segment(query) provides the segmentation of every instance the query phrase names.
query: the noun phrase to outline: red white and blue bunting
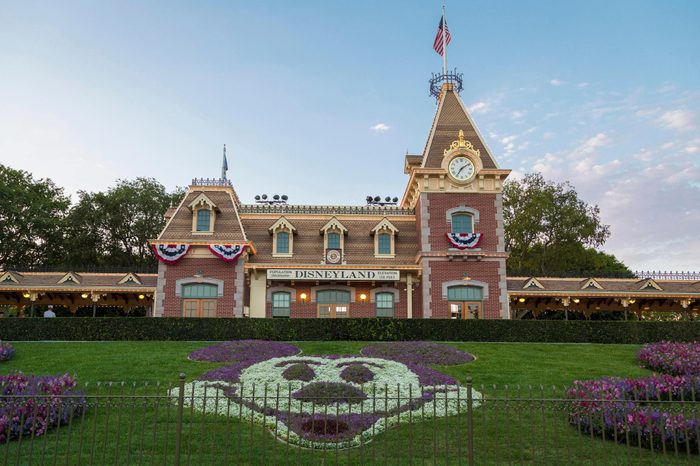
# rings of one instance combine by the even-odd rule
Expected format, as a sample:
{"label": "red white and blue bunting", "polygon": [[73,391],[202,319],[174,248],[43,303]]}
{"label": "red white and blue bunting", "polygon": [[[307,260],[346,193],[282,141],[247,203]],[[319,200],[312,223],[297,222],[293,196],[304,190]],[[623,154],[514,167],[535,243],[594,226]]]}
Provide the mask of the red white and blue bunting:
{"label": "red white and blue bunting", "polygon": [[482,233],[449,233],[445,233],[450,243],[455,247],[461,249],[471,249],[476,248],[479,244],[482,237]]}
{"label": "red white and blue bunting", "polygon": [[153,246],[153,250],[156,257],[162,262],[168,264],[175,264],[186,255],[190,248],[190,244],[157,244]]}
{"label": "red white and blue bunting", "polygon": [[245,251],[246,245],[237,245],[213,244],[209,246],[210,251],[216,256],[226,262],[232,262],[236,261],[241,254]]}

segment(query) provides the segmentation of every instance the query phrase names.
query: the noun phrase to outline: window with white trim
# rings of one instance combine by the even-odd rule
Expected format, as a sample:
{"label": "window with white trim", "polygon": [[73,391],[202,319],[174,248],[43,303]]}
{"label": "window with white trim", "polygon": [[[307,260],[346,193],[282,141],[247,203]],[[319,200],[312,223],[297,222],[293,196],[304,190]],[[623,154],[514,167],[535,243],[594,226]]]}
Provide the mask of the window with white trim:
{"label": "window with white trim", "polygon": [[376,317],[381,317],[390,318],[394,317],[394,294],[389,292],[379,292],[375,296]]}
{"label": "window with white trim", "polygon": [[283,317],[288,318],[290,317],[291,301],[291,294],[288,292],[273,292],[272,295],[272,317]]}

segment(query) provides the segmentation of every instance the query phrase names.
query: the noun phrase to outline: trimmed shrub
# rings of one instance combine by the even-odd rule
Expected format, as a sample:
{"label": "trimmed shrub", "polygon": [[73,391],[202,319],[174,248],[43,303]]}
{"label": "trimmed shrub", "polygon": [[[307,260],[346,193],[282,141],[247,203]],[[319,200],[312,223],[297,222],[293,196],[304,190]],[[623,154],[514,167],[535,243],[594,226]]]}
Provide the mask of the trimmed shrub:
{"label": "trimmed shrub", "polygon": [[284,341],[334,341],[338,340],[373,341],[428,340],[441,341],[616,343],[640,344],[663,340],[688,341],[700,340],[700,322],[590,321],[455,320],[427,319],[284,319],[170,318],[55,318],[51,319],[0,319],[0,339],[16,341],[59,340],[65,341],[136,340],[224,341],[228,340],[261,339]]}

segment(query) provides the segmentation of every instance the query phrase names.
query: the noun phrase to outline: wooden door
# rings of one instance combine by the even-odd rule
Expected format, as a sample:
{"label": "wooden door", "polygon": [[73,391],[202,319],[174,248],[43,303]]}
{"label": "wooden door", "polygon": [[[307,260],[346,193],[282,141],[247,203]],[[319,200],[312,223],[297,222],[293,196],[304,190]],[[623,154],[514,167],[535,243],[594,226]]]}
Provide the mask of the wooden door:
{"label": "wooden door", "polygon": [[216,317],[216,310],[217,300],[213,299],[185,299],[183,302],[183,317]]}
{"label": "wooden door", "polygon": [[319,304],[317,310],[318,310],[317,315],[320,318],[348,318],[349,306],[348,304]]}

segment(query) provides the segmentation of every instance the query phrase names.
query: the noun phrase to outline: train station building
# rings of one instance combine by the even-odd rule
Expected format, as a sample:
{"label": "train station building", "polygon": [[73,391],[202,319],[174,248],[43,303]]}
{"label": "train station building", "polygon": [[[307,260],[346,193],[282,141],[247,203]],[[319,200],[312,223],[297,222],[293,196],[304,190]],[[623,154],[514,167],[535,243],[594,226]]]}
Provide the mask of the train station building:
{"label": "train station building", "polygon": [[602,310],[641,314],[648,311],[670,311],[689,317],[700,310],[700,277],[695,275],[625,279],[583,278],[507,277],[502,194],[503,184],[511,171],[498,165],[497,156],[489,149],[459,95],[461,77],[443,74],[430,82],[438,106],[422,152],[397,160],[396,176],[406,175],[406,186],[402,198],[388,201],[369,197],[366,205],[290,205],[283,199],[258,199],[249,203],[242,202],[229,178],[194,179],[179,205],[167,211],[165,228],[150,244],[159,262],[157,274],[24,273],[20,271],[0,271],[0,303],[22,307],[53,303],[67,306],[72,310],[91,305],[93,314],[100,305],[148,306],[148,315],[156,317],[348,318],[369,317],[428,319],[515,319],[557,310],[589,317]]}

